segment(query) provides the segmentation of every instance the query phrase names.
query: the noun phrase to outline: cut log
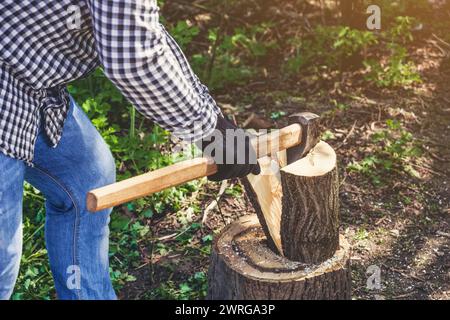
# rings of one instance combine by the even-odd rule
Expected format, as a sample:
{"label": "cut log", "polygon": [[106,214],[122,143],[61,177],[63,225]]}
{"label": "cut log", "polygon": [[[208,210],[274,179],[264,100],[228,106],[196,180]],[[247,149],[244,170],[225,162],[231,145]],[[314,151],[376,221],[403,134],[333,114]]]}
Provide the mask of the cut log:
{"label": "cut log", "polygon": [[284,255],[291,260],[309,263],[320,263],[333,256],[339,245],[339,183],[335,152],[326,142],[320,142],[306,157],[281,169],[282,191],[281,237]]}
{"label": "cut log", "polygon": [[209,272],[209,287],[208,298],[215,300],[320,300],[342,300],[351,298],[350,257],[349,246],[345,238],[341,237],[340,246],[333,256],[322,263],[314,265],[291,261],[273,252],[267,245],[267,240],[256,215],[243,217],[234,223],[227,226],[221,234],[215,239]]}
{"label": "cut log", "polygon": [[277,161],[267,157],[261,160],[262,174],[258,176],[249,175],[243,182],[250,200],[253,205],[268,240],[268,247],[291,260],[307,263],[320,263],[332,257],[339,245],[339,210],[338,191],[339,185],[335,151],[327,143],[321,142],[304,158],[286,166],[285,153],[279,153]]}

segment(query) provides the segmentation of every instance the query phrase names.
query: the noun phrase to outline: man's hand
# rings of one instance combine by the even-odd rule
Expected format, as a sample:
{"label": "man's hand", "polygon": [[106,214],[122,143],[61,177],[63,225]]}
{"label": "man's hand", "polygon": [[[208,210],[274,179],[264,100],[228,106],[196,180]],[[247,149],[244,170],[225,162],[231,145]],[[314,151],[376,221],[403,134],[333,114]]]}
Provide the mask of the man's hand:
{"label": "man's hand", "polygon": [[250,142],[252,136],[240,129],[230,121],[219,114],[215,131],[209,136],[203,139],[199,146],[202,150],[205,157],[212,158],[218,166],[218,172],[214,175],[207,178],[211,181],[220,181],[233,178],[240,178],[252,174],[259,175],[261,170],[256,158],[256,153]]}

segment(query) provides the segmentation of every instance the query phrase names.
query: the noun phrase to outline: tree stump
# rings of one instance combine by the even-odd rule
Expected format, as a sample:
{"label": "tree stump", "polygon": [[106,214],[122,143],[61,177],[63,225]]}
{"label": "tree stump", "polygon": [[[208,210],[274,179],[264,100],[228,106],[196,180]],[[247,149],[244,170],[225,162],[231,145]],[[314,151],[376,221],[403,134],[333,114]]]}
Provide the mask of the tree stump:
{"label": "tree stump", "polygon": [[322,263],[314,265],[291,261],[277,254],[268,247],[266,237],[256,215],[242,217],[236,222],[226,227],[214,242],[209,275],[209,286],[208,299],[219,300],[341,300],[350,299],[351,287],[350,268],[349,264],[350,258],[349,246],[345,238],[341,237],[340,247],[331,258]]}
{"label": "tree stump", "polygon": [[339,233],[339,182],[336,155],[333,149],[325,142],[320,142],[304,158],[287,165],[286,152],[279,152],[276,157],[260,159],[262,174],[257,176],[249,175],[243,182],[248,195],[257,213],[254,217],[242,219],[225,229],[215,241],[210,268],[210,285],[209,298],[214,299],[349,299],[351,294],[350,267],[350,250],[347,242]]}

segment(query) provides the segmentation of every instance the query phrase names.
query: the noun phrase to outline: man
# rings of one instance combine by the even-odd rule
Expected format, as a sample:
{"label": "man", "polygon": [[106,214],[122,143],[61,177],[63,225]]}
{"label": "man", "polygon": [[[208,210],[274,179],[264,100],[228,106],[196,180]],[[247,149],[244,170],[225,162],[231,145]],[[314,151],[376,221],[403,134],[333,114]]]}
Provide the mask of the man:
{"label": "man", "polygon": [[[181,50],[160,23],[156,0],[1,0],[0,5],[0,233],[0,299],[10,298],[18,274],[22,243],[21,219],[23,182],[28,181],[46,196],[46,243],[58,299],[116,299],[109,276],[108,249],[109,219],[110,209],[94,214],[88,212],[85,205],[87,191],[115,182],[115,166],[111,153],[99,134],[65,89],[66,83],[85,76],[101,64],[105,73],[124,95],[142,114],[182,139],[194,142],[201,141],[200,146],[206,149],[216,129],[222,133],[236,127],[224,118],[207,89],[194,74]],[[254,153],[247,140],[244,151],[250,155],[244,164],[227,163],[219,166],[219,172],[210,179],[217,181],[259,172],[259,166],[249,161]],[[213,140],[221,151],[217,153],[237,160],[236,146],[217,138]]]}

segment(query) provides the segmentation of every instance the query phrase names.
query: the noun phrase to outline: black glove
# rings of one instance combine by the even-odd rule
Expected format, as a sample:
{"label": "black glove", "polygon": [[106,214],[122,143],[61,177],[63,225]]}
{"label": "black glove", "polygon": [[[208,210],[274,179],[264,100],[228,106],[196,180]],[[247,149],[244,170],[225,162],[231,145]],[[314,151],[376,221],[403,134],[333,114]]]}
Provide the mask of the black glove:
{"label": "black glove", "polygon": [[[211,181],[220,181],[235,178],[245,177],[251,173],[256,175],[260,174],[261,170],[256,158],[256,153],[250,143],[252,136],[240,129],[230,121],[219,115],[216,127],[215,133],[203,139],[198,145],[204,153],[204,156],[212,158],[216,162],[219,172],[207,178]],[[242,164],[238,164],[238,158],[240,161]],[[231,135],[235,134],[234,139]]]}

